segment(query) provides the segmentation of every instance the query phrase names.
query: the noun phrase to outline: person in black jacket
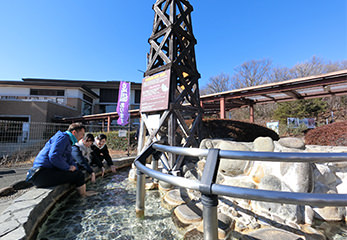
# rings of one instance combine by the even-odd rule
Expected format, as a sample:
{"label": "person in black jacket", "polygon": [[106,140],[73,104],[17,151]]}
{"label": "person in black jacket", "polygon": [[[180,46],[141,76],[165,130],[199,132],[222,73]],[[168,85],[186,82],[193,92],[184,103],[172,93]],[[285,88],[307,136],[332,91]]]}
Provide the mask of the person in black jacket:
{"label": "person in black jacket", "polygon": [[112,159],[110,155],[106,144],[107,138],[105,134],[99,134],[95,139],[94,143],[91,147],[92,150],[91,155],[91,165],[97,165],[102,171],[102,176],[104,175],[105,169],[103,163],[104,159],[107,163],[107,164],[111,169],[114,174],[116,172],[116,168],[113,164]]}
{"label": "person in black jacket", "polygon": [[79,142],[72,146],[72,153],[71,151],[72,158],[76,163],[78,165],[79,169],[83,169],[87,171],[91,176],[91,182],[95,183],[96,179],[95,173],[93,170],[90,166],[89,164],[88,155],[91,151],[90,147],[93,143],[94,141],[94,137],[91,133],[87,133]]}

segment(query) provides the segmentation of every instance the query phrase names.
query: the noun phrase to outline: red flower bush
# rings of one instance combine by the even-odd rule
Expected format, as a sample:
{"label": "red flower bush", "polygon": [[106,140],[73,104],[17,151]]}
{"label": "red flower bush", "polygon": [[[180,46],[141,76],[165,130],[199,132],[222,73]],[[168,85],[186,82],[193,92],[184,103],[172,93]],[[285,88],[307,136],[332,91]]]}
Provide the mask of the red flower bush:
{"label": "red flower bush", "polygon": [[347,121],[342,121],[344,122],[337,122],[319,127],[315,129],[308,131],[306,135],[305,136],[305,143],[308,145],[313,145],[334,146],[347,146]]}

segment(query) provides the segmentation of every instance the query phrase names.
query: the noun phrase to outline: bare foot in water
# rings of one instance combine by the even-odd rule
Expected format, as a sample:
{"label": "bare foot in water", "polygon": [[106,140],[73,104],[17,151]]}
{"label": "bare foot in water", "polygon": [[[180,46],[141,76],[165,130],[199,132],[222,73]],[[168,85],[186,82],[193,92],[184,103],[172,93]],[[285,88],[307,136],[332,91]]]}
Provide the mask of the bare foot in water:
{"label": "bare foot in water", "polygon": [[98,192],[92,191],[86,191],[85,195],[84,196],[86,197],[93,196],[98,194]]}

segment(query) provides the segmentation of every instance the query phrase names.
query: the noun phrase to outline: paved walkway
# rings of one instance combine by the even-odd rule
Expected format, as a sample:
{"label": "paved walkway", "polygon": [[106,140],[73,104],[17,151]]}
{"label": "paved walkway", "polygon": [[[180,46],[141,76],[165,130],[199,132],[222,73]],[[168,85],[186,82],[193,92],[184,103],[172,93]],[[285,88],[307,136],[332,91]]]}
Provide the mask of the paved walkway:
{"label": "paved walkway", "polygon": [[0,168],[0,189],[10,186],[15,183],[20,181],[24,181],[26,177],[26,174],[28,170],[31,166],[26,166],[28,167],[10,168]]}
{"label": "paved walkway", "polygon": [[[26,166],[28,167],[8,168],[0,168],[0,193],[6,189],[14,185],[15,184],[25,180],[26,176],[26,174],[30,166]],[[20,191],[16,193],[9,196],[0,196],[0,214],[9,206],[12,204],[13,200],[19,196],[23,191],[24,190],[20,190]]]}

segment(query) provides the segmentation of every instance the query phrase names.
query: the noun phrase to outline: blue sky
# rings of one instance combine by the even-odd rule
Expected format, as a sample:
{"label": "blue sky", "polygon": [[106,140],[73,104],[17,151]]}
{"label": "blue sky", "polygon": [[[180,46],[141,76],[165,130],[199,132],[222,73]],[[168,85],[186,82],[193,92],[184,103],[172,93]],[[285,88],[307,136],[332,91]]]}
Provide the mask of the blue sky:
{"label": "blue sky", "polygon": [[[152,8],[155,0],[27,0],[0,0],[0,80],[19,80],[23,78],[42,78],[84,80],[119,80],[141,82],[146,66],[146,54],[149,50],[148,39],[151,33],[154,15]],[[347,60],[347,0],[284,0],[280,1],[270,0],[223,0],[217,1],[199,0],[191,0],[194,10],[192,14],[193,30],[198,43],[195,48],[198,67],[201,77],[201,86],[205,85],[210,77],[225,73],[232,75],[235,67],[246,61],[267,58],[272,60],[275,66],[291,67],[297,63],[305,62],[315,55],[327,61],[336,61]]]}

